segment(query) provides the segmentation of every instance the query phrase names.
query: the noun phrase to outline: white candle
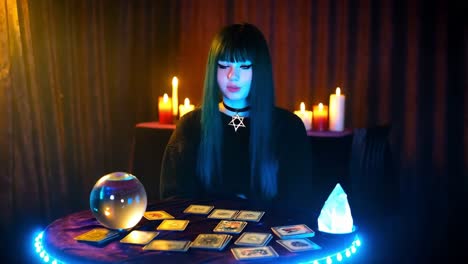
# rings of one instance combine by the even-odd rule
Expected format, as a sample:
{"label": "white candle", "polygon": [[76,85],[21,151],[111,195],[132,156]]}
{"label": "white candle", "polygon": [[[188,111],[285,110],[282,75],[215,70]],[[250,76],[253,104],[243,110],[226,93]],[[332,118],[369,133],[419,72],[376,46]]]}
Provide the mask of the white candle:
{"label": "white candle", "polygon": [[177,77],[174,76],[172,80],[172,106],[173,116],[177,116],[178,112],[178,81]]}
{"label": "white candle", "polygon": [[329,110],[329,130],[334,131],[343,131],[344,129],[345,111],[345,96],[341,94],[341,90],[338,86],[336,89],[336,93],[330,95]]}
{"label": "white candle", "polygon": [[185,98],[184,103],[184,105],[179,105],[179,118],[180,118],[187,113],[194,110],[194,105],[192,104],[190,104],[190,100],[187,98]]}
{"label": "white candle", "polygon": [[312,125],[312,118],[313,114],[312,111],[306,111],[304,102],[301,102],[299,111],[294,111],[294,115],[295,114],[300,117],[303,122],[305,126],[306,130],[310,130]]}

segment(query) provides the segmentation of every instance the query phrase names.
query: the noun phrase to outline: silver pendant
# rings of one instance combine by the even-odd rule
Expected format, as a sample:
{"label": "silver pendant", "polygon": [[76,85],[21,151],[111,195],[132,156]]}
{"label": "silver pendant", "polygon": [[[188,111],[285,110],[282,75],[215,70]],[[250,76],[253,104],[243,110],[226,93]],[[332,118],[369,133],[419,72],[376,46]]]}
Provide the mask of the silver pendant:
{"label": "silver pendant", "polygon": [[[244,117],[239,116],[237,112],[233,117],[232,115],[232,120],[227,124],[234,127],[235,132],[237,132],[237,129],[240,127],[246,127],[243,122],[244,118]],[[237,122],[235,121],[238,120]]]}

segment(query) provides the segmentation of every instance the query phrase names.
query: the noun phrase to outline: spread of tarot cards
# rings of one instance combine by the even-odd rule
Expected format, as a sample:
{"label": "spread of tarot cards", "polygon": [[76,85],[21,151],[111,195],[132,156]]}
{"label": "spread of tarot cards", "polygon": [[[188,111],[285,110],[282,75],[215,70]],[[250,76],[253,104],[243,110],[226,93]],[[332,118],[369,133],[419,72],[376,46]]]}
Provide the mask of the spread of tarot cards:
{"label": "spread of tarot cards", "polygon": [[[205,250],[224,251],[229,244],[234,241],[230,250],[235,260],[256,260],[276,258],[280,256],[279,252],[290,252],[296,254],[308,251],[320,250],[323,248],[310,239],[314,237],[315,232],[305,224],[298,223],[293,225],[273,226],[265,226],[263,231],[257,232],[252,232],[248,229],[249,225],[260,226],[264,224],[261,220],[265,213],[264,211],[241,210],[221,208],[216,208],[212,205],[198,204],[191,204],[182,211],[182,217],[174,217],[178,215],[161,210],[146,211],[143,216],[147,221],[153,223],[154,227],[139,230],[116,231],[101,227],[95,228],[79,235],[74,238],[77,242],[84,242],[94,246],[120,239],[119,243],[135,246],[139,246],[145,251],[169,251],[173,253],[182,254],[190,250]],[[163,234],[176,233],[183,233],[190,228],[192,219],[189,215],[198,215],[202,222],[209,220],[211,224],[216,219],[216,224],[206,233],[200,231],[193,240],[188,240],[186,236],[182,239],[169,239]],[[269,242],[277,235],[276,243]],[[281,251],[277,251],[274,247],[285,248]]]}

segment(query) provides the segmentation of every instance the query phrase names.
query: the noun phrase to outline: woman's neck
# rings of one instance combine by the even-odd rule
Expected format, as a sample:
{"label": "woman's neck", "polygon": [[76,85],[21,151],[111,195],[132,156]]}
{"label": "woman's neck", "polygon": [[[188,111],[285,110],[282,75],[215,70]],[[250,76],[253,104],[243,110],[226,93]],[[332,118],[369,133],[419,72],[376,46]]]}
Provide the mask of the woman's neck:
{"label": "woman's neck", "polygon": [[244,108],[248,106],[248,103],[246,99],[240,100],[231,100],[225,97],[223,97],[223,103],[229,107],[239,109]]}
{"label": "woman's neck", "polygon": [[[224,106],[223,102],[218,103],[219,111],[224,113],[230,116],[234,116],[236,114],[243,117],[247,117],[250,115],[250,111],[249,110],[245,111],[239,112],[232,111],[228,109]],[[228,107],[239,109],[246,107],[247,106],[239,107],[234,107],[225,102],[226,105],[228,105]]]}

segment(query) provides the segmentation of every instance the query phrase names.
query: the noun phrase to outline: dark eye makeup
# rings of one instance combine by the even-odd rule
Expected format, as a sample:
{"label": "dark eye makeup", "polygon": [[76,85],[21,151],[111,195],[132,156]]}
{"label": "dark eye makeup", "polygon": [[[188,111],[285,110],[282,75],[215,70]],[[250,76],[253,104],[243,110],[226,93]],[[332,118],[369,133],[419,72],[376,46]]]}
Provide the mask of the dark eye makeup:
{"label": "dark eye makeup", "polygon": [[[252,64],[244,64],[239,67],[242,69],[250,69],[252,66]],[[229,65],[224,65],[220,63],[218,63],[217,62],[218,68],[222,69],[226,69],[229,68]]]}
{"label": "dark eye makeup", "polygon": [[226,69],[229,67],[227,65],[223,65],[219,63],[218,64],[218,68],[222,69]]}

